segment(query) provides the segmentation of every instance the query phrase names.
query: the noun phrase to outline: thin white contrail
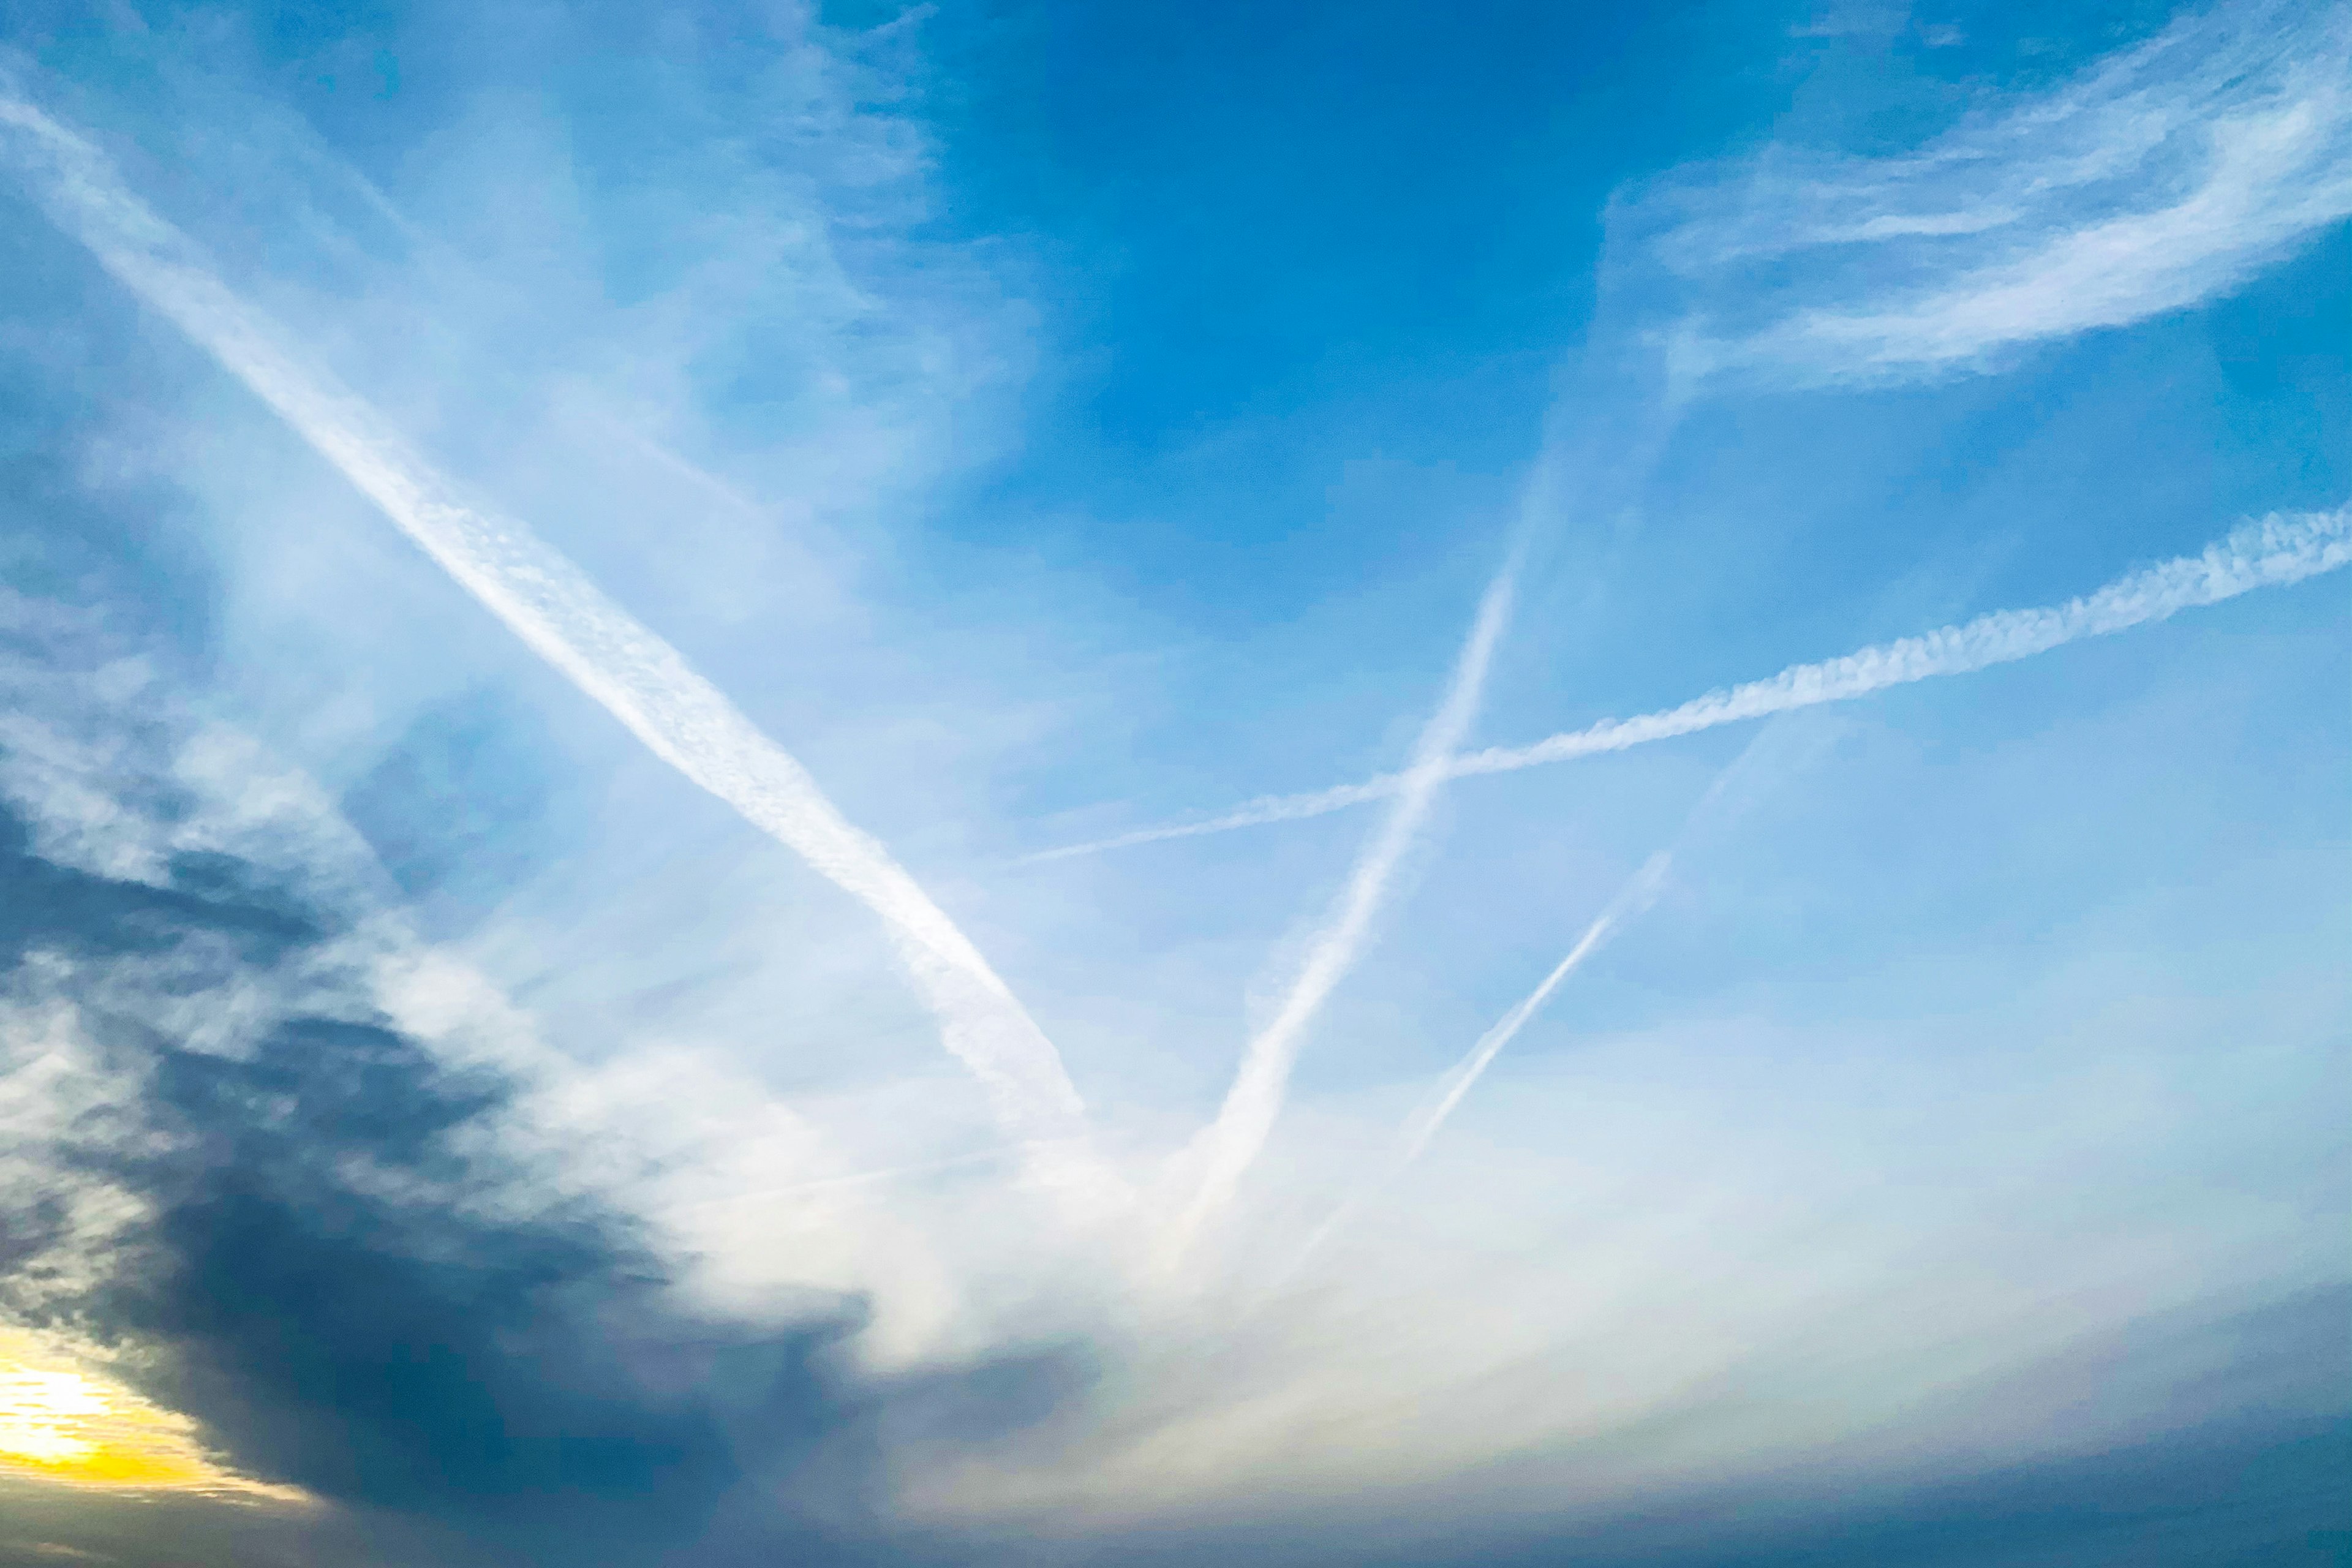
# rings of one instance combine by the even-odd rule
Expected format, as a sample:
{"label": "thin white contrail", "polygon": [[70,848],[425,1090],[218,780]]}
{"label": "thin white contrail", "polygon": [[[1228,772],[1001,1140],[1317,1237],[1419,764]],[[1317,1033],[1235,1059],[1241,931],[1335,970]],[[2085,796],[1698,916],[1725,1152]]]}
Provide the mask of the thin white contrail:
{"label": "thin white contrail", "polygon": [[1753,791],[1751,779],[1770,748],[1773,727],[1767,726],[1711,784],[1690,810],[1672,846],[1653,855],[1628,879],[1567,953],[1530,994],[1496,1023],[1441,1080],[1429,1100],[1407,1121],[1399,1136],[1400,1163],[1409,1163],[1419,1157],[1448,1118],[1497,1056],[1549,1001],[1557,989],[1622,927],[1645,912],[1659,896],[1676,855],[1710,824],[1718,822]]}
{"label": "thin white contrail", "polygon": [[1432,1092],[1400,1128],[1393,1151],[1381,1171],[1339,1205],[1311,1235],[1282,1275],[1286,1283],[1370,1198],[1421,1156],[1444,1124],[1501,1052],[1543,1008],[1561,985],[1622,928],[1646,910],[1658,898],[1676,856],[1708,820],[1720,816],[1738,783],[1752,773],[1772,731],[1768,728],[1716,779],[1690,812],[1671,847],[1652,856],[1630,878],[1538,986],[1482,1035],[1460,1060],[1438,1079]]}
{"label": "thin white contrail", "polygon": [[[885,921],[897,953],[940,1021],[946,1044],[980,1079],[1007,1130],[1031,1148],[1067,1150],[1084,1110],[1054,1047],[975,947],[877,840],[847,821],[795,759],[774,743],[672,647],[625,613],[571,563],[520,523],[469,506],[356,395],[283,350],[284,333],[208,271],[187,239],[128,191],[101,152],[23,100],[0,89],[0,144],[54,219],[147,305],[174,323],[277,413],[419,547],[534,650],[629,729],[656,754],[871,908]],[[1049,1174],[1058,1183],[1092,1180],[1063,1153]]]}
{"label": "thin white contrail", "polygon": [[[1611,720],[1524,746],[1489,749],[1453,759],[1451,777],[1501,773],[1609,752],[1817,705],[1850,700],[1903,684],[2019,661],[2083,638],[2108,635],[2263,588],[2292,584],[2352,563],[2352,504],[2332,510],[2272,515],[2241,528],[2200,552],[2139,571],[2061,605],[1995,612],[1959,625],[1866,648],[1833,660],[1790,667],[1775,677],[1710,693],[1668,710],[1623,720]],[[1257,798],[1213,818],[1157,826],[1043,852],[1028,859],[1047,860],[1322,815],[1400,794],[1406,775],[1390,774],[1313,793]]]}
{"label": "thin white contrail", "polygon": [[1390,883],[1423,823],[1479,705],[1495,647],[1507,621],[1517,571],[1517,555],[1489,584],[1442,703],[1424,727],[1395,789],[1393,806],[1357,859],[1342,894],[1312,942],[1293,984],[1271,1021],[1253,1037],[1216,1120],[1193,1142],[1182,1166],[1199,1172],[1196,1184],[1168,1240],[1168,1258],[1179,1258],[1204,1222],[1230,1202],[1244,1172],[1261,1152],[1278,1116],[1304,1033],[1335,987],[1360,954]]}
{"label": "thin white contrail", "polygon": [[1438,1083],[1434,1093],[1409,1117],[1398,1135],[1395,1150],[1380,1173],[1339,1205],[1308,1237],[1279,1278],[1286,1283],[1370,1198],[1420,1157],[1441,1127],[1497,1056],[1549,1001],[1554,992],[1624,924],[1654,901],[1672,864],[1672,851],[1661,851],[1643,865],[1539,984],[1486,1032]]}
{"label": "thin white contrail", "polygon": [[1409,1119],[1401,1136],[1401,1160],[1405,1163],[1418,1158],[1448,1118],[1497,1056],[1548,1002],[1555,991],[1610,938],[1621,925],[1639,915],[1654,900],[1672,865],[1672,851],[1661,851],[1643,865],[1537,987],[1485,1034],[1440,1082],[1439,1089],[1429,1103]]}

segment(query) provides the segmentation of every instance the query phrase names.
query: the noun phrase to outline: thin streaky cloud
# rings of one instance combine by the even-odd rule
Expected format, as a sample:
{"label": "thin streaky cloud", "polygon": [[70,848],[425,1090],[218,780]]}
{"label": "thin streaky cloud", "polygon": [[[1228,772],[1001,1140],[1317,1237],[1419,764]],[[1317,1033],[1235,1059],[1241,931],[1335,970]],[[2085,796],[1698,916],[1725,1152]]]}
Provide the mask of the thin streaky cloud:
{"label": "thin streaky cloud", "polygon": [[2242,0],[2185,16],[2146,43],[2099,61],[2057,89],[1995,102],[1907,155],[1837,158],[1778,145],[1752,159],[1671,177],[1622,203],[1617,216],[1645,255],[1691,290],[1665,333],[1675,384],[1686,393],[1717,375],[1758,375],[1810,385],[1878,384],[1994,366],[2008,350],[2145,320],[2223,294],[2352,213],[2352,5]]}
{"label": "thin streaky cloud", "polygon": [[1490,583],[1459,656],[1445,696],[1418,738],[1410,763],[1398,777],[1391,809],[1358,858],[1340,897],[1312,941],[1296,978],[1271,1021],[1252,1038],[1217,1119],[1196,1138],[1185,1163],[1199,1171],[1197,1184],[1178,1219],[1169,1244],[1170,1257],[1180,1257],[1202,1226],[1231,1201],[1248,1168],[1263,1150],[1281,1110],[1289,1077],[1307,1027],[1361,953],[1400,863],[1419,835],[1439,791],[1451,774],[1451,763],[1477,711],[1494,651],[1508,620],[1517,571],[1516,555]]}
{"label": "thin streaky cloud", "polygon": [[[2261,589],[2292,584],[2352,564],[2352,503],[2331,510],[2273,514],[2243,526],[2203,551],[2128,574],[2088,595],[2058,605],[1993,612],[1959,625],[1864,648],[1833,660],[1791,666],[1776,676],[1706,694],[1680,705],[1629,719],[1606,721],[1523,746],[1494,748],[1456,757],[1448,764],[1451,777],[1503,773],[1611,752],[1828,703],[1849,700],[1900,685],[2020,661],[2086,638],[2115,634]],[[1263,796],[1213,818],[1157,826],[1043,852],[1029,858],[1042,861],[1319,816],[1399,794],[1405,775],[1385,774],[1357,784],[1297,795]]]}
{"label": "thin streaky cloud", "polygon": [[974,945],[875,838],[848,822],[795,759],[772,742],[673,648],[614,604],[572,563],[518,521],[468,505],[360,398],[283,349],[284,333],[205,268],[188,239],[129,191],[100,150],[13,92],[0,92],[0,147],[53,218],[139,299],[177,326],[280,416],[431,558],[524,642],[634,732],[654,753],[870,908],[884,921],[898,956],[939,1021],[946,1045],[981,1081],[1002,1124],[1032,1152],[1032,1176],[1097,1198],[1108,1175],[1089,1158],[1071,1154],[1084,1109],[1055,1048]]}

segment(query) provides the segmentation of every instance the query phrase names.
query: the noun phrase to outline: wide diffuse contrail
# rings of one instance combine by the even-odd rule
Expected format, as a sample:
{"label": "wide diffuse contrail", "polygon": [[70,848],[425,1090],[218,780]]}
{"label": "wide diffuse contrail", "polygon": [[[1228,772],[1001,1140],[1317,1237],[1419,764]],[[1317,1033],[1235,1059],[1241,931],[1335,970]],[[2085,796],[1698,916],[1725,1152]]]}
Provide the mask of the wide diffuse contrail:
{"label": "wide diffuse contrail", "polygon": [[[2352,563],[2352,503],[2332,510],[2273,514],[2243,526],[2200,552],[2142,570],[2060,605],[2001,611],[1823,662],[1792,666],[1776,676],[1701,696],[1676,707],[1625,720],[1610,720],[1530,744],[1465,753],[1449,766],[1452,777],[1502,773],[1609,752],[1810,707],[1862,697],[1888,688],[2021,660],[2084,638],[2112,634],[2260,589],[2295,583]],[[1404,775],[1387,774],[1313,793],[1257,798],[1213,818],[1160,826],[1036,854],[1030,860],[1048,860],[1323,815],[1399,794]]]}
{"label": "wide diffuse contrail", "polygon": [[142,300],[173,322],[277,413],[419,547],[534,650],[627,727],[656,755],[873,910],[885,922],[898,957],[940,1023],[944,1041],[982,1082],[1002,1123],[1034,1152],[1033,1166],[1059,1185],[1092,1184],[1092,1163],[1070,1153],[1084,1110],[1055,1049],[977,949],[877,840],[846,820],[798,762],[766,736],[676,650],[605,596],[576,566],[519,522],[468,506],[364,402],[281,349],[283,333],[205,269],[185,238],[125,188],[100,151],[29,104],[0,89],[0,146],[54,217]]}

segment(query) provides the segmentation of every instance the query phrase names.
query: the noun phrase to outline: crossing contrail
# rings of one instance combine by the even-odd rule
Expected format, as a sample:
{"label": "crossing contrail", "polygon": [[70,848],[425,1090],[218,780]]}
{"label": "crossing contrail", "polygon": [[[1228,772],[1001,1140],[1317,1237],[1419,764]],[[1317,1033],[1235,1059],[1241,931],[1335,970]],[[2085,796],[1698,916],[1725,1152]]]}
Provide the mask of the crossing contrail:
{"label": "crossing contrail", "polygon": [[1496,645],[1507,621],[1517,568],[1516,556],[1490,584],[1459,657],[1445,697],[1423,730],[1409,766],[1399,776],[1391,812],[1358,858],[1345,889],[1316,937],[1281,1006],[1267,1026],[1253,1037],[1217,1117],[1187,1151],[1199,1180],[1169,1239],[1169,1257],[1180,1257],[1202,1225],[1231,1200],[1244,1173],[1262,1151],[1280,1113],[1290,1073],[1308,1025],[1361,952],[1386,890],[1449,773],[1449,764],[1476,712]]}
{"label": "crossing contrail", "polygon": [[285,350],[285,332],[219,281],[187,238],[129,191],[100,149],[0,86],[0,146],[51,216],[137,297],[174,324],[268,405],[476,599],[664,761],[867,906],[884,921],[898,959],[939,1020],[945,1043],[982,1083],[1002,1124],[1033,1153],[1033,1173],[1066,1188],[1092,1186],[1100,1173],[1071,1151],[1085,1112],[1057,1053],[985,958],[877,840],[847,821],[805,770],[668,645],[607,597],[574,564],[520,522],[469,505],[357,395]]}
{"label": "crossing contrail", "polygon": [[[1611,720],[1529,744],[1463,754],[1448,764],[1452,777],[1502,773],[1633,747],[1770,715],[1862,697],[1888,688],[2021,660],[2084,638],[2109,635],[2263,588],[2293,584],[2352,563],[2352,504],[2331,510],[2273,514],[2247,524],[2201,552],[2147,568],[2060,605],[1994,612],[1955,626],[1865,648],[1836,659],[1791,667],[1770,678],[1709,693],[1673,708],[1625,720]],[[1400,794],[1406,776],[1398,773],[1312,793],[1257,798],[1215,817],[1156,826],[1033,855],[1030,861],[1055,859],[1324,815]]]}

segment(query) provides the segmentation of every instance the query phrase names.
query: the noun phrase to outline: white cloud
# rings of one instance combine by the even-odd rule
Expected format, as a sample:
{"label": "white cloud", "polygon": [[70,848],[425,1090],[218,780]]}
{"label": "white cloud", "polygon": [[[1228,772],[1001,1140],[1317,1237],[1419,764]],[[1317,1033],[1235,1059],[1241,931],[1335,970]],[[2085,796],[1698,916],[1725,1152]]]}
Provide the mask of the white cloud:
{"label": "white cloud", "polygon": [[1621,204],[1617,216],[1641,253],[1679,279],[1689,293],[1664,332],[1673,378],[1684,393],[1724,375],[1819,384],[1882,383],[1995,366],[2011,350],[2189,307],[2232,289],[2352,212],[2352,10],[2342,5],[2223,0],[2048,91],[1994,100],[1914,153],[1890,158],[1838,157],[1779,144],[1743,163],[1672,176]]}

